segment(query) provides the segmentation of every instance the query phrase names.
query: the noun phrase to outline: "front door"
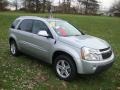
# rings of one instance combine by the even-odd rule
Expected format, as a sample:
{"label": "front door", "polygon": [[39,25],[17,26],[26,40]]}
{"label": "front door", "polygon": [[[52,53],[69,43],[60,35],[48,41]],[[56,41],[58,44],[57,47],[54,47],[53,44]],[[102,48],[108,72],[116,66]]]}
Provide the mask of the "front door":
{"label": "front door", "polygon": [[51,53],[54,47],[54,42],[56,41],[52,38],[48,38],[43,36],[38,35],[38,32],[42,30],[43,32],[45,30],[48,34],[48,35],[52,37],[52,35],[49,29],[45,23],[39,20],[34,20],[33,25],[32,31],[33,35],[32,42],[34,45],[34,54],[35,52],[38,57],[43,59],[44,61],[48,62],[50,61],[46,61],[50,58],[50,53]]}

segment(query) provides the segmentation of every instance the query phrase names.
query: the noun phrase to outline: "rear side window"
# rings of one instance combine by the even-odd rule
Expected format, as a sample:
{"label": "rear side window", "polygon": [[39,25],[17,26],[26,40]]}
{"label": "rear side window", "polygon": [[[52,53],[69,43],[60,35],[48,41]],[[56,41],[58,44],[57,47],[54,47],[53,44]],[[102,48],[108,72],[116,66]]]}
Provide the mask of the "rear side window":
{"label": "rear side window", "polygon": [[15,29],[15,28],[19,22],[21,20],[17,19],[19,20],[16,20],[12,23],[11,28],[14,29]]}
{"label": "rear side window", "polygon": [[18,28],[20,30],[28,32],[32,32],[32,28],[33,20],[29,19],[26,19],[22,21]]}

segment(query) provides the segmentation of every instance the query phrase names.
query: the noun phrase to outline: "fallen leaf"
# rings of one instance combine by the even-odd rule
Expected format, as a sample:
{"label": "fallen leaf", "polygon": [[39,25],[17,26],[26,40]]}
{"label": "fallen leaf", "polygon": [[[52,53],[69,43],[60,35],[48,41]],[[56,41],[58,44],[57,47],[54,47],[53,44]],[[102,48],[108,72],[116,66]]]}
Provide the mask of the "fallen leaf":
{"label": "fallen leaf", "polygon": [[118,90],[120,90],[120,87],[117,87]]}
{"label": "fallen leaf", "polygon": [[66,89],[67,87],[67,83],[66,82],[62,82],[62,84]]}

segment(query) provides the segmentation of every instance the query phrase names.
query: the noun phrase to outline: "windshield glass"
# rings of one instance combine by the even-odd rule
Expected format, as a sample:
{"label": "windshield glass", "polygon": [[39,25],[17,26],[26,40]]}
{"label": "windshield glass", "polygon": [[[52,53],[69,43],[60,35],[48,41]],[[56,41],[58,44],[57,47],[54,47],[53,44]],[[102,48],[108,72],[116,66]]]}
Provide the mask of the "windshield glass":
{"label": "windshield glass", "polygon": [[51,27],[55,30],[58,35],[66,37],[67,36],[77,36],[82,35],[80,31],[79,31],[73,26],[67,22],[63,21],[49,21],[49,23],[50,27]]}

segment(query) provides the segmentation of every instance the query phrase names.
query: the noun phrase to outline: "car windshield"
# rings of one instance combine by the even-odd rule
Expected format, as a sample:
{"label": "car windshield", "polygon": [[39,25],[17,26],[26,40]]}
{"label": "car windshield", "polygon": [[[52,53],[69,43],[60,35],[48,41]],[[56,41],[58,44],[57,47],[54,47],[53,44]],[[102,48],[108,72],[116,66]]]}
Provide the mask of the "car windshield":
{"label": "car windshield", "polygon": [[67,36],[78,36],[82,35],[82,33],[76,29],[76,28],[67,22],[65,21],[59,21],[55,20],[57,21],[48,21],[50,26],[51,27],[55,30],[58,35],[66,37]]}

